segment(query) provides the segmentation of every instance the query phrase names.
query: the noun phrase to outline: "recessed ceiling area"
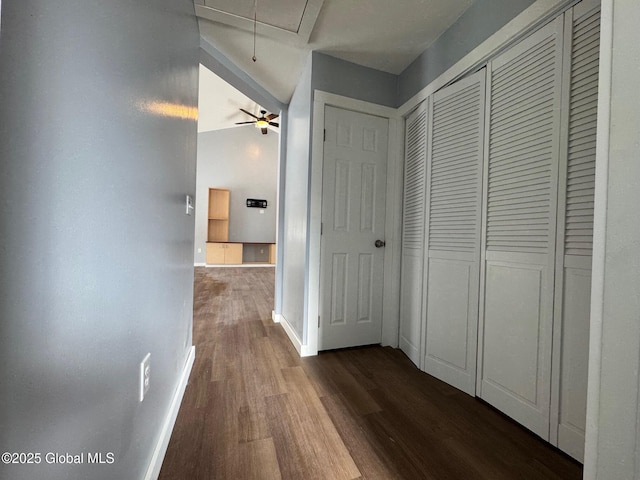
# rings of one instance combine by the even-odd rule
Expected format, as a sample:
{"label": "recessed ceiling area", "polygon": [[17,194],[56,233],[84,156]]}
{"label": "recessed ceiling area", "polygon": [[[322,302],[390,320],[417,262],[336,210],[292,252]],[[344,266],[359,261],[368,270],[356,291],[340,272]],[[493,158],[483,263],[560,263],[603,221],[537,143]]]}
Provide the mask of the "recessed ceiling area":
{"label": "recessed ceiling area", "polygon": [[283,103],[289,102],[309,52],[318,51],[356,64],[394,74],[400,73],[454,23],[473,4],[472,0],[257,0],[258,18],[256,45],[257,62],[253,62],[253,10],[256,0],[195,0],[202,39],[213,46]]}

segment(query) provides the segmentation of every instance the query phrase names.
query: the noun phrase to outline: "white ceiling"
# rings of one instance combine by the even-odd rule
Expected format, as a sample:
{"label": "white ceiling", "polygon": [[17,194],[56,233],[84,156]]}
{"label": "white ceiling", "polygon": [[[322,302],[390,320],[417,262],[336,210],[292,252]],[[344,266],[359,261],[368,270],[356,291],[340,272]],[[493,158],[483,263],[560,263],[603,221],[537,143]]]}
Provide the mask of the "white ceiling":
{"label": "white ceiling", "polygon": [[[256,129],[256,134],[262,134],[254,125],[235,125],[236,122],[252,121],[251,117],[240,111],[242,108],[258,116],[262,107],[227,83],[204,66],[200,65],[199,77],[198,120],[198,133],[229,128],[251,128]],[[278,132],[277,128],[268,127],[273,131]]]}
{"label": "white ceiling", "polygon": [[257,29],[256,62],[252,62],[253,50],[253,14],[254,0],[195,0],[201,36],[248,74],[284,104],[289,102],[309,52],[315,50],[361,65],[396,74],[400,73],[466,11],[474,0],[257,0]]}
{"label": "white ceiling", "polygon": [[399,74],[421,53],[460,17],[473,2],[472,0],[326,0],[310,40],[311,49],[318,50],[354,63],[395,74]]}

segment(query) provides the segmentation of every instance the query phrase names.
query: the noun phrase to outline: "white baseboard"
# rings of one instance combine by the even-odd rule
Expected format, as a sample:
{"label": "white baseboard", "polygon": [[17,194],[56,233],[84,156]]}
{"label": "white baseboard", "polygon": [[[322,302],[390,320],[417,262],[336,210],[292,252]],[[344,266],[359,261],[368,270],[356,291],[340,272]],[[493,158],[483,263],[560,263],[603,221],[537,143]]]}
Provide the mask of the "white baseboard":
{"label": "white baseboard", "polygon": [[283,315],[277,313],[275,316],[277,320],[273,319],[276,323],[280,323],[283,327],[289,338],[292,343],[301,357],[312,356],[316,355],[318,353],[311,350],[308,345],[304,345],[298,337],[296,332]]}
{"label": "white baseboard", "polygon": [[281,323],[281,317],[283,317],[279,314],[276,314],[275,311],[272,311],[272,321],[275,323]]}
{"label": "white baseboard", "polygon": [[298,353],[302,356],[302,344],[296,333],[293,328],[286,319],[283,315],[278,315],[279,318],[279,322],[283,327],[290,340],[296,349]]}
{"label": "white baseboard", "polygon": [[399,345],[399,349],[404,352],[407,357],[416,365],[419,369],[421,365],[420,358],[420,353],[419,348],[412,344],[404,338],[400,338]]}
{"label": "white baseboard", "polygon": [[159,475],[179,410],[188,381],[195,357],[195,346],[192,346],[190,350],[176,390],[174,394],[168,414],[164,422],[161,433],[153,453],[152,459],[145,475],[144,480],[157,480]]}
{"label": "white baseboard", "polygon": [[275,268],[276,264],[262,263],[246,263],[244,264],[203,264],[202,266],[209,268],[261,268],[268,267]]}
{"label": "white baseboard", "polygon": [[194,267],[202,267],[206,266],[206,263],[202,262],[204,263],[194,263]]}

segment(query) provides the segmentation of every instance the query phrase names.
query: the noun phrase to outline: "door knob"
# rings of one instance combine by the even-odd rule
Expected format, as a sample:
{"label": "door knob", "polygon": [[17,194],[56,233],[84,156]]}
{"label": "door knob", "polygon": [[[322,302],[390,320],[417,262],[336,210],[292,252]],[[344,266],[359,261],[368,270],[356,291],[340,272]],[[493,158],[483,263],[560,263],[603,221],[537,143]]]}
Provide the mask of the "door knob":
{"label": "door knob", "polygon": [[385,246],[386,242],[381,240],[376,240],[375,242],[375,246],[376,248],[380,248]]}

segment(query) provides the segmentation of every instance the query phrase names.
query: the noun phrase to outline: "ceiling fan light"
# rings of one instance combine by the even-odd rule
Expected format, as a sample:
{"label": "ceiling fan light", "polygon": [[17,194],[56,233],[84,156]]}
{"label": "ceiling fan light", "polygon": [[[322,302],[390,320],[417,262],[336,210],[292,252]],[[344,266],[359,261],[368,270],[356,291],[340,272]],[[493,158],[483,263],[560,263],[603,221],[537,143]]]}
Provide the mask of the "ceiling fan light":
{"label": "ceiling fan light", "polygon": [[255,123],[257,128],[265,128],[268,126],[268,122],[266,120],[262,119],[258,119]]}

